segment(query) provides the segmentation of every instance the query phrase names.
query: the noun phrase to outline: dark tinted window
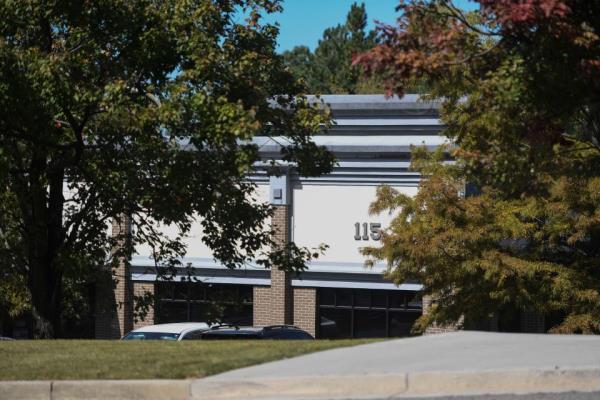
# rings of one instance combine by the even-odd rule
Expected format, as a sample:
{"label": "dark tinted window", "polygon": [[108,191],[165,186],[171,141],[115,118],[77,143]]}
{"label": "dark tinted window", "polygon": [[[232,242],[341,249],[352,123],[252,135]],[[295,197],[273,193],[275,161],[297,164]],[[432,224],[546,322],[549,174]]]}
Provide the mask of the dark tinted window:
{"label": "dark tinted window", "polygon": [[358,338],[366,338],[385,337],[387,336],[386,327],[386,311],[368,310],[355,310],[354,323],[354,336]]}
{"label": "dark tinted window", "polygon": [[333,289],[329,289],[325,290],[320,290],[319,293],[319,301],[321,305],[329,305],[334,306],[335,304],[335,290]]}
{"label": "dark tinted window", "polygon": [[366,289],[337,289],[323,288],[318,290],[318,313],[319,325],[317,331],[318,337],[325,338],[408,336],[415,320],[421,315],[422,305],[421,293],[410,291]]}
{"label": "dark tinted window", "polygon": [[352,310],[346,309],[326,309],[324,308],[320,310],[320,325],[319,330],[321,338],[352,338],[351,329],[351,314]]}
{"label": "dark tinted window", "polygon": [[391,293],[389,296],[389,307],[391,308],[400,309],[404,309],[405,307],[405,303],[404,294],[401,292],[394,292],[396,293]]}
{"label": "dark tinted window", "polygon": [[158,282],[156,288],[158,301],[155,310],[155,323],[163,323],[192,321],[211,322],[217,321],[234,324],[251,326],[253,322],[253,313],[252,304],[253,288],[249,285],[208,284],[200,282]]}
{"label": "dark tinted window", "polygon": [[336,305],[339,306],[351,306],[352,304],[352,290],[348,289],[340,289],[336,290]]}
{"label": "dark tinted window", "polygon": [[420,313],[394,312],[389,312],[389,324],[390,336],[406,336],[410,335],[411,329],[415,321],[420,315]]}
{"label": "dark tinted window", "polygon": [[416,293],[412,294],[408,293],[406,297],[407,297],[407,308],[409,309],[413,309],[417,310],[418,309],[422,309],[422,297],[421,293]]}
{"label": "dark tinted window", "polygon": [[367,290],[356,290],[354,294],[354,306],[357,307],[365,307],[367,308],[371,306],[371,296],[369,291]]}
{"label": "dark tinted window", "polygon": [[155,322],[159,324],[163,323],[176,322],[185,322],[190,320],[188,313],[188,305],[186,302],[178,301],[162,301],[158,303],[157,316]]}
{"label": "dark tinted window", "polygon": [[371,292],[372,298],[372,307],[381,308],[386,308],[387,306],[387,294],[386,292],[378,291],[373,291]]}

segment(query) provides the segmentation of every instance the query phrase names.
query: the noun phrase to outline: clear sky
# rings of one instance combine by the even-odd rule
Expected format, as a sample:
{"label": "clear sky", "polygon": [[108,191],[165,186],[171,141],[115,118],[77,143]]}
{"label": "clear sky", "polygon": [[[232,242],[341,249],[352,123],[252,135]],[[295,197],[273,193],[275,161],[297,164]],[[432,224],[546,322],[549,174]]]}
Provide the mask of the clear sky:
{"label": "clear sky", "polygon": [[[375,20],[391,24],[395,22],[397,15],[395,8],[399,1],[395,0],[283,0],[284,12],[267,16],[265,20],[271,23],[276,22],[280,24],[279,46],[278,51],[282,52],[298,45],[305,45],[314,50],[325,29],[344,22],[352,2],[365,3],[368,20],[368,29],[373,29]],[[467,0],[454,1],[458,6],[471,9],[475,7],[473,3]]]}

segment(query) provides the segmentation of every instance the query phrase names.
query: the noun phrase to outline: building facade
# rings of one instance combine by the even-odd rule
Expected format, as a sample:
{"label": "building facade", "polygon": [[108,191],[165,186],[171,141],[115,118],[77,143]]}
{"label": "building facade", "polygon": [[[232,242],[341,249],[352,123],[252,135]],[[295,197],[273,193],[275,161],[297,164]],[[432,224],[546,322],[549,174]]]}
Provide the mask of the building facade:
{"label": "building facade", "polygon": [[[119,337],[134,328],[154,323],[200,321],[217,314],[225,322],[248,325],[293,324],[320,338],[381,337],[409,335],[412,323],[423,313],[423,305],[429,302],[421,298],[419,282],[406,282],[396,286],[382,277],[386,267],[383,263],[366,270],[360,248],[378,244],[379,232],[392,220],[390,215],[369,215],[368,209],[380,184],[387,184],[408,195],[416,195],[420,176],[409,169],[411,146],[425,146],[433,150],[447,140],[440,135],[439,104],[420,101],[415,95],[388,99],[378,95],[330,95],[322,97],[332,110],[334,123],[328,133],[313,137],[317,144],[326,146],[337,156],[338,164],[329,175],[308,179],[283,166],[280,176],[268,176],[266,165],[258,165],[250,177],[258,186],[259,201],[269,202],[276,208],[271,222],[280,243],[292,241],[301,246],[315,247],[323,243],[329,246],[324,256],[308,265],[308,270],[299,275],[252,265],[236,270],[229,270],[214,261],[209,250],[202,242],[200,224],[193,226],[188,242],[188,252],[181,264],[191,266],[196,281],[190,282],[183,273],[173,281],[157,281],[150,249],[140,245],[130,263],[122,262],[115,273],[118,281],[113,292],[98,290],[98,304],[105,304],[108,298],[113,306],[98,312],[96,319],[96,338]],[[134,296],[154,292],[157,301],[143,321],[134,321]],[[278,158],[282,138],[259,137],[254,138],[264,160]],[[130,229],[125,219],[113,227],[115,233]],[[433,329],[443,331],[449,327]]]}

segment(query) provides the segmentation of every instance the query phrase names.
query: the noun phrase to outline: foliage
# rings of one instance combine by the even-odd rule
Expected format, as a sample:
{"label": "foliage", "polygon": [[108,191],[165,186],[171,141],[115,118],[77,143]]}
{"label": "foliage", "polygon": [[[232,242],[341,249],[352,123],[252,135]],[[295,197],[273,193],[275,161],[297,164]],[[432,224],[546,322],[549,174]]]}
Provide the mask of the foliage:
{"label": "foliage", "polygon": [[[431,90],[426,98],[441,101],[441,117],[454,147],[430,155],[419,149],[414,155],[414,168],[426,176],[416,197],[412,199],[382,187],[371,211],[400,210],[388,231],[382,235],[382,248],[366,251],[375,259],[386,259],[390,265],[389,275],[397,282],[417,278],[436,302],[431,313],[421,319],[419,329],[433,323],[482,320],[510,308],[565,316],[553,329],[557,332],[600,332],[600,36],[600,6],[599,2],[539,0],[518,1],[479,1],[479,11],[465,13],[447,0],[401,2],[398,26],[381,26],[380,44],[354,61],[385,81],[388,93],[401,93],[417,78]],[[462,196],[466,183],[479,189],[470,196]],[[443,163],[451,152],[456,162]]]}
{"label": "foliage", "polygon": [[[232,269],[254,258],[267,267],[275,266],[267,248],[273,244],[272,233],[261,225],[273,210],[267,205],[255,203],[255,187],[244,178],[258,159],[258,147],[252,143],[253,136],[285,133],[290,138],[282,154],[285,160],[297,163],[299,172],[309,176],[329,171],[333,156],[311,141],[311,135],[328,123],[328,116],[299,96],[304,90],[284,67],[283,58],[274,52],[277,28],[261,22],[261,13],[280,10],[279,0],[225,0],[221,1],[153,0],[105,0],[94,2],[7,0],[0,4],[0,195],[0,274],[28,286],[24,296],[30,299],[38,336],[59,336],[63,312],[69,304],[64,295],[80,293],[94,278],[100,268],[123,256],[129,256],[137,244],[147,243],[154,249],[158,267],[172,270],[185,250],[182,240],[194,219],[200,219],[204,232],[203,240],[214,252],[216,258]],[[109,222],[130,217],[135,225],[130,239],[109,236]],[[282,261],[278,254],[279,268],[291,268],[300,264],[294,256]],[[160,227],[171,224],[180,234],[166,238]],[[111,260],[111,251],[118,244],[123,245]],[[245,21],[238,22],[240,14],[249,15]]]}
{"label": "foliage", "polygon": [[360,6],[353,2],[345,23],[326,29],[314,52],[305,46],[297,46],[283,54],[286,64],[294,75],[305,82],[310,93],[346,93],[350,94],[361,93],[371,93],[382,90],[377,79],[370,79],[361,73],[360,69],[351,65],[352,56],[365,51],[375,44],[375,31],[366,32],[367,16],[364,2]]}

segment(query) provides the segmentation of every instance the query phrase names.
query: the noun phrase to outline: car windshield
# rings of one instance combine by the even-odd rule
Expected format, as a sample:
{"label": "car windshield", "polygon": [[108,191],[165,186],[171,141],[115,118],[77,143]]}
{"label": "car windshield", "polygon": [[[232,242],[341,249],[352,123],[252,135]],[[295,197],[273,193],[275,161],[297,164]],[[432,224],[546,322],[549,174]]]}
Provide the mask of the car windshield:
{"label": "car windshield", "polygon": [[175,333],[149,332],[131,332],[124,337],[123,336],[123,340],[169,340],[176,341],[181,334]]}

